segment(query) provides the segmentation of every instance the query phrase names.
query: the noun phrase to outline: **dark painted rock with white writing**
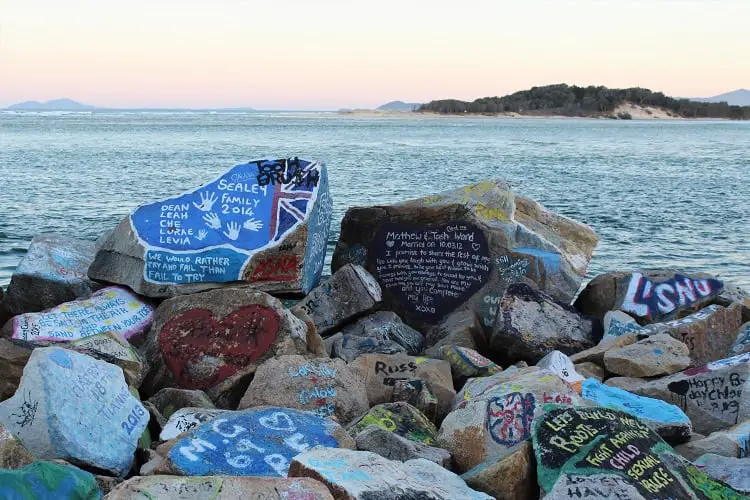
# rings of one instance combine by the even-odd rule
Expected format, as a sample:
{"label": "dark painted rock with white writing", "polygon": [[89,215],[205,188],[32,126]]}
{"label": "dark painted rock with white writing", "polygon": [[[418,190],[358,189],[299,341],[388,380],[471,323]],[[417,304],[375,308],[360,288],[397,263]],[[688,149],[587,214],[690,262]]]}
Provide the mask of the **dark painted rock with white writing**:
{"label": "dark painted rock with white writing", "polygon": [[462,188],[389,206],[359,207],[349,208],[342,222],[340,237],[333,256],[332,267],[334,272],[348,262],[359,261],[378,281],[383,291],[385,308],[395,311],[409,324],[425,332],[451,312],[463,309],[473,310],[482,318],[484,327],[491,328],[495,319],[496,301],[510,282],[524,282],[538,287],[559,300],[569,302],[574,297],[599,239],[590,228],[549,211],[537,203],[513,193],[508,183],[502,180],[490,180]]}
{"label": "dark painted rock with white writing", "polygon": [[256,500],[334,500],[327,488],[319,482],[309,478],[279,478],[257,477],[215,476],[187,477],[158,475],[156,476],[136,476],[122,483],[106,496],[106,500],[138,500],[147,499],[170,500],[200,500],[204,499],[221,500],[251,499]]}
{"label": "dark painted rock with white writing", "polygon": [[680,456],[651,429],[632,415],[612,409],[600,407],[569,407],[571,406],[544,405],[544,413],[533,424],[533,443],[538,466],[537,473],[538,482],[547,498],[559,499],[576,497],[578,492],[592,491],[597,498],[660,499],[696,498],[701,499],[740,498],[736,492],[723,483],[713,480]]}
{"label": "dark painted rock with white writing", "polygon": [[342,449],[316,448],[294,457],[289,472],[289,477],[309,477],[323,482],[338,500],[366,500],[389,499],[412,500],[489,500],[493,497],[470,489],[460,477],[431,461],[423,459],[416,459],[403,462],[389,460],[377,454],[366,451],[355,451]]}
{"label": "dark painted rock with white writing", "polygon": [[688,274],[673,270],[641,270],[632,272],[613,272],[602,274],[594,278],[579,295],[574,306],[584,314],[602,319],[608,311],[619,310],[627,313],[634,317],[642,324],[673,320],[700,309],[711,303],[724,290],[724,284],[707,274],[701,273]]}
{"label": "dark painted rock with white writing", "polygon": [[158,438],[162,441],[166,441],[177,437],[184,432],[188,432],[198,427],[204,423],[214,419],[230,411],[213,408],[189,407],[183,407],[170,414],[166,422],[162,427]]}
{"label": "dark painted rock with white writing", "polygon": [[407,325],[394,313],[390,311],[379,311],[368,316],[361,318],[354,323],[346,326],[341,331],[343,337],[335,342],[332,351],[333,357],[339,357],[349,362],[361,355],[371,353],[391,354],[402,352],[412,355],[419,355],[422,349],[424,340],[422,334]]}
{"label": "dark painted rock with white writing", "polygon": [[349,367],[357,371],[363,377],[370,406],[394,401],[394,390],[400,381],[420,380],[427,384],[429,390],[437,399],[438,414],[437,418],[438,422],[450,411],[455,395],[449,363],[445,361],[421,357],[414,357],[403,354],[366,354],[349,363]]}
{"label": "dark painted rock with white writing", "polygon": [[490,337],[490,347],[495,355],[508,364],[521,360],[534,364],[550,352],[557,350],[565,354],[571,354],[595,346],[601,338],[601,326],[597,320],[583,316],[571,307],[554,301],[550,296],[527,285],[519,283],[510,285],[504,293],[498,306],[498,315]]}
{"label": "dark painted rock with white writing", "polygon": [[103,286],[87,278],[87,270],[93,259],[95,250],[93,242],[78,239],[65,235],[53,233],[47,233],[34,236],[26,253],[14,272],[4,300],[5,307],[12,316],[29,312],[36,312],[52,308],[62,303],[86,298]]}
{"label": "dark painted rock with white writing", "polygon": [[693,462],[698,468],[714,479],[721,481],[738,491],[746,494],[750,494],[750,461],[746,458],[741,459],[737,458],[731,458],[713,454],[705,454]]}
{"label": "dark painted rock with white writing", "polygon": [[104,239],[88,271],[89,278],[126,285],[140,294],[151,297],[168,297],[225,286],[234,282],[249,282],[261,290],[273,293],[307,293],[317,285],[323,268],[332,209],[325,166],[320,163],[295,158],[291,159],[265,159],[234,166],[216,178],[178,196],[139,206]]}
{"label": "dark painted rock with white writing", "polygon": [[166,300],[157,308],[145,349],[147,359],[152,368],[141,389],[148,396],[165,387],[204,390],[220,408],[234,408],[244,393],[251,375],[262,362],[271,357],[286,354],[308,354],[308,327],[282,305],[278,299],[250,287],[246,286],[212,290],[196,294],[179,296]]}
{"label": "dark painted rock with white writing", "polygon": [[750,352],[750,321],[740,326],[736,335],[733,343],[729,351],[729,356],[733,356]]}
{"label": "dark painted rock with white writing", "polygon": [[606,381],[607,385],[617,387],[639,395],[656,398],[679,406],[691,420],[695,432],[706,434],[732,426],[750,417],[750,353],[718,361],[696,368],[692,368],[673,375],[649,381],[631,378],[611,378]]}
{"label": "dark painted rock with white writing", "polygon": [[498,375],[469,380],[457,398],[457,407],[443,420],[436,444],[452,453],[457,471],[464,472],[524,441],[530,439],[532,422],[542,413],[542,405],[546,402],[556,402],[566,404],[583,404],[581,399],[573,388],[552,372],[540,369],[526,369],[509,376]]}
{"label": "dark painted rock with white writing", "polygon": [[420,458],[434,462],[446,468],[451,468],[451,456],[449,452],[440,448],[429,446],[419,442],[407,439],[378,425],[371,424],[364,428],[355,438],[357,449],[361,451],[370,451],[390,460],[405,461]]}
{"label": "dark painted rock with white writing", "polygon": [[694,460],[704,454],[709,453],[717,454],[723,456],[737,458],[746,458],[750,457],[750,418],[741,423],[722,431],[716,431],[707,436],[697,439],[693,439],[689,442],[676,447],[676,451],[689,460]]}
{"label": "dark painted rock with white writing", "polygon": [[502,371],[502,367],[472,349],[455,345],[444,345],[438,350],[437,357],[450,363],[451,370],[455,385],[459,387],[463,385],[468,378],[488,376],[498,373]]}
{"label": "dark painted rock with white writing", "polygon": [[250,385],[238,406],[238,410],[258,406],[278,406],[309,411],[321,417],[335,417],[339,423],[346,424],[369,410],[366,387],[364,382],[358,373],[341,360],[327,358],[307,359],[301,356],[280,356],[268,360],[259,366]]}
{"label": "dark painted rock with white writing", "polygon": [[0,498],[16,500],[97,500],[101,498],[101,492],[93,475],[74,466],[55,463],[38,461],[18,470],[8,470],[0,469]]}
{"label": "dark painted rock with white writing", "polygon": [[14,396],[0,404],[0,423],[21,440],[28,450],[40,459],[60,459],[109,471],[116,475],[124,475],[130,468],[138,440],[148,424],[149,416],[145,408],[130,392],[120,368],[80,353],[57,347],[47,347],[34,350],[24,371],[20,386]]}
{"label": "dark painted rock with white writing", "polygon": [[474,489],[488,494],[499,500],[521,500],[538,498],[538,487],[536,483],[536,466],[530,441],[524,441],[500,454],[492,457],[463,474],[461,478],[465,480],[468,485]]}
{"label": "dark painted rock with white writing", "polygon": [[365,415],[351,423],[347,428],[348,432],[354,437],[370,425],[376,425],[410,440],[420,442],[427,445],[434,445],[436,440],[437,428],[420,410],[404,402],[378,404],[372,407]]}
{"label": "dark painted rock with white writing", "polygon": [[126,339],[137,344],[151,325],[153,318],[153,306],[123,287],[108,287],[95,292],[90,298],[63,303],[54,308],[42,312],[26,313],[15,316],[5,324],[0,334],[4,337],[42,345],[58,342],[69,342],[90,336],[112,331],[120,334]]}
{"label": "dark painted rock with white writing", "polygon": [[94,335],[73,341],[63,346],[116,365],[122,368],[126,381],[131,386],[139,388],[148,371],[148,365],[143,357],[119,332],[110,331],[105,333]]}
{"label": "dark painted rock with white writing", "polygon": [[674,374],[690,366],[691,362],[688,346],[667,334],[656,334],[627,346],[607,351],[604,356],[604,364],[608,372],[622,376],[642,378]]}
{"label": "dark painted rock with white writing", "polygon": [[345,323],[374,309],[380,302],[382,298],[382,293],[380,287],[375,279],[359,265],[348,264],[338,270],[330,278],[308,293],[306,297],[289,309],[293,312],[298,310],[304,312],[312,319],[318,333],[324,335],[331,333]]}
{"label": "dark painted rock with white writing", "polygon": [[354,441],[341,426],[330,419],[316,416],[309,412],[277,407],[265,407],[229,412],[206,422],[179,438],[163,445],[156,451],[165,453],[168,460],[164,470],[159,472],[193,476],[217,475],[286,477],[291,458],[316,446],[354,448]]}

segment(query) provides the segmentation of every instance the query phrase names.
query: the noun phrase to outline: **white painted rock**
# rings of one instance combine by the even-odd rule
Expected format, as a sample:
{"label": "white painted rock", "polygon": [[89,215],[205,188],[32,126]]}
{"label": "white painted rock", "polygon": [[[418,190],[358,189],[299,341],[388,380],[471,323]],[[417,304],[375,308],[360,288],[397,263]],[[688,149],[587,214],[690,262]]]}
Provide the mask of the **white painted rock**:
{"label": "white painted rock", "polygon": [[578,392],[580,392],[582,383],[585,378],[576,371],[571,359],[560,351],[552,351],[546,355],[536,363],[537,367],[551,371],[570,384]]}
{"label": "white painted rock", "polygon": [[25,370],[18,390],[12,398],[0,404],[0,422],[23,442],[27,448],[39,459],[63,459],[70,462],[107,470],[116,475],[124,475],[130,467],[138,440],[148,424],[149,415],[143,405],[130,393],[121,368],[85,355],[57,347],[34,349]]}
{"label": "white painted rock", "polygon": [[455,499],[478,500],[491,499],[492,497],[469,488],[461,478],[433,462],[423,459],[417,459],[404,462],[391,461],[371,452],[324,448],[319,447],[295,456],[289,471],[289,477],[308,477],[322,481],[339,500],[365,500],[383,498],[438,500],[451,500]]}
{"label": "white painted rock", "polygon": [[667,334],[657,334],[627,346],[607,351],[604,356],[604,365],[609,372],[622,376],[642,378],[674,374],[690,366],[691,362],[688,346]]}
{"label": "white painted rock", "polygon": [[746,458],[730,458],[712,454],[705,454],[694,461],[695,465],[711,477],[722,482],[743,493],[750,494],[750,460]]}
{"label": "white painted rock", "polygon": [[175,438],[181,434],[192,430],[204,423],[218,417],[230,410],[190,407],[184,407],[172,413],[167,422],[162,428],[159,439],[165,441]]}
{"label": "white painted rock", "polygon": [[90,336],[70,342],[66,347],[122,367],[128,385],[139,388],[148,370],[148,365],[143,357],[121,334],[114,331]]}
{"label": "white painted rock", "polygon": [[739,329],[729,353],[730,356],[733,356],[750,352],[750,321],[742,325]]}

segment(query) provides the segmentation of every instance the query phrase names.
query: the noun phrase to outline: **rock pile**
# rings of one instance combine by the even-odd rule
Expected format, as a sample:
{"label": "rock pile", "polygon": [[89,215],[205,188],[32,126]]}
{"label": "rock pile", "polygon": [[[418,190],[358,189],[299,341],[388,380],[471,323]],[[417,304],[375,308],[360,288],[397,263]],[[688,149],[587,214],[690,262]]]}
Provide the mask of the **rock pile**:
{"label": "rock pile", "polygon": [[324,165],[296,158],[247,162],[184,194],[138,207],[95,245],[62,235],[37,236],[1,299],[0,315],[11,315],[0,331],[0,498],[134,498],[404,499],[660,498],[747,499],[750,437],[750,295],[711,276],[668,270],[632,270],[596,276],[573,302],[598,240],[593,231],[514,193],[505,181],[490,181],[396,205],[348,209],[333,257],[332,276],[321,280],[332,208]]}

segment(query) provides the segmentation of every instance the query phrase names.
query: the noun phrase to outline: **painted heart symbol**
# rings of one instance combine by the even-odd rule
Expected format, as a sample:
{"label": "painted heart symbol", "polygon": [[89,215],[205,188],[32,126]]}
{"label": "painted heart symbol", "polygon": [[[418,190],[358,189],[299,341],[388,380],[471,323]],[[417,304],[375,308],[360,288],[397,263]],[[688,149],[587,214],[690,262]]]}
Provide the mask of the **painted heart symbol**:
{"label": "painted heart symbol", "polygon": [[[259,423],[268,429],[287,432],[291,432],[296,429],[294,424],[290,417],[286,413],[280,412],[274,412],[272,415],[259,418]],[[284,421],[286,425],[279,425],[279,421],[280,419]]]}
{"label": "painted heart symbol", "polygon": [[236,309],[218,322],[210,310],[199,308],[189,310],[172,318],[163,326],[159,335],[159,342],[163,359],[168,369],[172,372],[181,388],[194,389],[207,389],[219,383],[264,355],[277,338],[280,321],[279,315],[272,309],[266,306],[255,304]]}
{"label": "painted heart symbol", "polygon": [[482,246],[478,243],[474,243],[472,244],[472,248],[475,252],[478,251],[481,247]]}
{"label": "painted heart symbol", "polygon": [[388,248],[392,248],[394,246],[395,242],[396,241],[390,240],[389,240],[385,242],[385,244]]}

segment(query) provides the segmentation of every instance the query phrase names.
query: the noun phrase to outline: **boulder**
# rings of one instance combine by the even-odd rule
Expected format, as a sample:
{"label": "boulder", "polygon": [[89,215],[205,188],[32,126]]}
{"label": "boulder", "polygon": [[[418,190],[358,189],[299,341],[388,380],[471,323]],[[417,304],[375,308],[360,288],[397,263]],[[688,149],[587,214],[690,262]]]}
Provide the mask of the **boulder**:
{"label": "boulder", "polygon": [[349,362],[361,355],[371,353],[391,354],[402,352],[412,355],[420,355],[424,342],[424,338],[420,333],[407,325],[394,313],[389,311],[380,311],[365,317],[341,329],[342,338],[334,343],[332,352],[334,357],[339,357]]}
{"label": "boulder", "polygon": [[36,457],[42,459],[63,459],[70,462],[109,471],[115,475],[124,475],[130,468],[138,440],[146,428],[149,418],[148,412],[129,390],[120,368],[86,355],[57,347],[47,347],[34,350],[25,369],[19,388],[13,397],[0,404],[0,423],[21,440],[26,448]]}
{"label": "boulder", "polygon": [[734,356],[750,352],[750,321],[742,325],[738,330],[733,343],[729,351],[729,356]]}
{"label": "boulder", "polygon": [[381,289],[376,280],[359,265],[347,264],[341,268],[329,279],[308,293],[306,297],[291,308],[291,312],[302,311],[311,318],[319,334],[325,335],[342,326],[349,321],[368,312],[376,307],[382,299]]}
{"label": "boulder", "polygon": [[708,364],[702,367],[689,369],[673,375],[649,381],[627,378],[611,378],[606,381],[607,385],[617,387],[639,395],[651,397],[675,404],[681,408],[690,419],[696,432],[706,434],[732,426],[750,417],[750,354],[746,354]]}
{"label": "boulder", "polygon": [[168,417],[167,415],[168,420],[162,427],[159,437],[160,441],[165,441],[173,439],[183,433],[188,432],[198,427],[202,424],[218,417],[230,411],[213,408],[199,407],[183,407],[172,412]]}
{"label": "boulder", "polygon": [[713,479],[720,481],[738,491],[746,494],[750,494],[750,461],[746,458],[742,459],[738,458],[731,458],[713,454],[706,454],[694,461],[695,465]]}
{"label": "boulder", "polygon": [[569,356],[572,362],[576,364],[586,362],[591,362],[602,367],[604,366],[604,354],[611,349],[622,347],[633,344],[639,340],[638,335],[627,333],[621,336],[606,342],[603,341],[594,347],[578,352]]}
{"label": "boulder", "polygon": [[374,406],[364,415],[350,424],[347,428],[348,432],[353,436],[357,435],[370,425],[376,425],[407,439],[427,445],[435,444],[437,433],[437,429],[431,421],[415,407],[403,402],[387,403]]}
{"label": "boulder", "polygon": [[439,350],[437,354],[437,358],[449,361],[454,382],[456,386],[462,386],[466,379],[471,378],[493,375],[502,371],[502,367],[472,349],[455,345],[444,345]]}
{"label": "boulder", "polygon": [[286,354],[306,354],[308,350],[308,334],[306,325],[292,314],[274,297],[249,287],[219,289],[167,299],[156,309],[154,323],[144,347],[151,370],[141,389],[148,396],[165,387],[204,390],[220,408],[234,408],[246,390],[250,375],[268,358]]}
{"label": "boulder", "polygon": [[271,293],[307,293],[317,285],[322,271],[328,238],[332,206],[325,167],[320,163],[296,159],[263,159],[235,166],[214,179],[180,195],[137,207],[103,241],[88,271],[89,278],[126,285],[141,295],[152,297],[167,297],[198,292],[238,282],[250,282],[257,289]]}
{"label": "boulder", "polygon": [[357,449],[361,451],[370,451],[390,460],[395,460],[403,462],[414,459],[422,458],[436,463],[446,468],[451,468],[451,456],[449,452],[440,448],[432,447],[416,441],[409,440],[378,425],[367,425],[355,438]]}
{"label": "boulder", "polygon": [[605,370],[597,364],[590,362],[582,362],[574,365],[575,370],[585,378],[592,378],[602,382],[605,376]]}
{"label": "boulder", "polygon": [[16,392],[22,376],[24,368],[31,354],[32,350],[26,346],[20,344],[0,337],[0,402],[12,396]]}
{"label": "boulder", "polygon": [[122,334],[115,331],[110,331],[105,333],[90,336],[75,340],[63,346],[119,366],[123,371],[126,381],[131,386],[139,388],[148,371],[148,366],[142,355],[128,343]]}
{"label": "boulder", "polygon": [[490,337],[490,348],[503,360],[510,363],[520,360],[533,364],[550,352],[556,350],[569,354],[593,347],[598,343],[601,337],[600,325],[595,321],[580,315],[574,308],[555,302],[549,295],[536,290],[525,284],[512,284],[507,287],[498,307],[498,317]]}
{"label": "boulder", "polygon": [[87,270],[94,257],[94,243],[55,233],[47,233],[34,236],[25,255],[14,271],[4,299],[5,307],[12,316],[29,312],[37,312],[55,307],[62,303],[86,298],[103,286],[87,278]]}
{"label": "boulder", "polygon": [[5,324],[0,333],[3,337],[41,344],[47,344],[55,342],[67,342],[110,331],[115,331],[134,343],[149,329],[153,319],[153,307],[126,289],[119,287],[108,287],[95,292],[90,298],[64,303],[52,309],[38,313],[26,313],[15,316]]}
{"label": "boulder", "polygon": [[651,429],[642,422],[626,413],[604,407],[576,407],[553,405],[545,405],[543,414],[535,421],[533,429],[533,442],[537,463],[537,478],[542,490],[554,499],[575,497],[577,491],[601,492],[597,498],[659,499],[674,498],[737,498],[736,492],[720,482],[712,480],[681,457]]}
{"label": "boulder", "polygon": [[536,466],[530,441],[524,441],[500,454],[490,458],[465,473],[461,476],[470,488],[486,493],[499,500],[522,500],[534,498],[538,498],[538,487],[536,483]]}
{"label": "boulder", "polygon": [[734,284],[725,282],[723,291],[719,295],[714,302],[717,304],[727,307],[734,303],[739,303],[742,307],[742,318],[743,323],[750,322],[750,292]]}
{"label": "boulder", "polygon": [[366,354],[356,359],[348,366],[358,372],[364,381],[367,395],[370,405],[374,405],[394,401],[394,391],[399,381],[409,381],[417,379],[424,381],[433,395],[437,398],[437,416],[439,421],[449,412],[456,394],[453,385],[450,364],[446,361],[420,357],[414,357],[403,354]]}
{"label": "boulder", "polygon": [[30,464],[35,460],[33,456],[24,446],[22,442],[14,436],[0,423],[0,469],[19,469]]}
{"label": "boulder", "polygon": [[253,380],[239,404],[239,410],[255,406],[276,406],[306,410],[322,417],[335,417],[339,423],[346,424],[369,410],[369,406],[365,384],[360,375],[341,360],[328,358],[310,359],[295,355],[271,358],[258,367]]}
{"label": "boulder", "polygon": [[100,500],[101,492],[93,475],[74,466],[38,461],[17,470],[8,470],[0,469],[0,498],[14,499],[55,500],[59,499],[74,500]]}
{"label": "boulder", "polygon": [[576,371],[572,362],[568,356],[559,351],[551,351],[535,364],[537,367],[548,370],[561,378],[569,384],[578,392],[580,392],[582,383],[585,378]]}
{"label": "boulder", "polygon": [[492,499],[488,495],[474,491],[458,476],[429,460],[417,459],[404,462],[393,461],[371,452],[318,447],[300,454],[293,458],[288,477],[308,477],[322,481],[339,500],[403,499],[438,500],[460,499],[475,500]]}
{"label": "boulder", "polygon": [[331,420],[302,411],[287,408],[265,407],[227,413],[202,424],[178,439],[163,444],[157,451],[168,459],[163,469],[154,472],[194,476],[218,475],[286,477],[291,459],[296,455],[317,446],[354,448],[354,441],[340,426]]}
{"label": "boulder", "polygon": [[[323,339],[325,349],[326,353],[329,357],[333,357],[333,352],[334,344],[339,340],[343,339],[343,335],[340,331],[335,334],[330,336]],[[399,352],[403,352],[402,348]]]}
{"label": "boulder", "polygon": [[428,383],[421,379],[396,379],[390,402],[405,402],[413,406],[419,410],[432,422],[438,422],[443,418],[443,414],[439,412],[438,399],[431,391]]}
{"label": "boulder", "polygon": [[508,284],[519,281],[534,285],[560,301],[570,302],[578,289],[599,238],[590,228],[549,211],[537,203],[513,193],[508,183],[502,180],[490,180],[428,197],[388,206],[354,207],[348,210],[342,222],[340,235],[332,260],[332,270],[336,270],[348,262],[359,261],[379,282],[383,290],[385,308],[396,312],[409,324],[425,331],[449,314],[460,309],[474,310],[481,318],[486,296],[490,304],[501,295]]}
{"label": "boulder", "polygon": [[706,453],[710,453],[733,458],[743,458],[747,459],[750,455],[750,419],[723,431],[716,431],[705,437],[691,440],[690,442],[677,446],[676,451],[689,460],[694,460]]}
{"label": "boulder", "polygon": [[622,411],[638,418],[665,440],[673,444],[683,443],[690,439],[692,428],[690,420],[680,408],[674,405],[658,399],[640,396],[618,388],[605,385],[594,379],[589,378],[583,382],[581,395],[583,399],[596,405]]}
{"label": "boulder", "polygon": [[187,477],[160,475],[154,476],[136,476],[122,483],[106,496],[106,500],[139,500],[144,499],[175,500],[198,499],[225,500],[247,499],[282,500],[334,500],[327,488],[319,482],[309,478],[282,478],[219,476]]}
{"label": "boulder", "polygon": [[691,363],[688,347],[683,343],[666,334],[656,334],[633,344],[620,348],[608,350],[604,356],[604,365],[609,372],[626,377],[648,377],[670,375],[689,367]]}
{"label": "boulder", "polygon": [[171,417],[177,410],[188,407],[196,409],[201,408],[210,409],[214,409],[215,406],[208,396],[201,390],[193,390],[168,387],[159,391],[147,400],[150,403],[167,419]]}
{"label": "boulder", "polygon": [[474,399],[491,398],[495,396],[493,392],[499,387],[503,390],[503,384],[517,377],[532,377],[536,375],[538,378],[551,375],[551,372],[543,371],[536,366],[519,368],[515,366],[511,366],[495,375],[468,379],[457,394],[452,409],[460,407],[463,403]]}
{"label": "boulder", "polygon": [[574,306],[584,314],[602,319],[608,311],[619,310],[628,313],[637,319],[640,324],[645,324],[673,320],[700,309],[711,303],[724,290],[724,283],[704,273],[688,274],[673,270],[641,270],[632,272],[612,272],[599,275],[592,280],[579,295]]}
{"label": "boulder", "polygon": [[583,402],[573,388],[556,375],[546,370],[528,370],[505,378],[500,375],[471,380],[483,381],[482,387],[464,388],[463,397],[457,407],[443,420],[438,436],[437,445],[452,453],[456,470],[464,472],[497,455],[531,438],[531,427],[535,418],[542,413],[542,405],[546,402],[558,402],[568,404],[582,404]]}
{"label": "boulder", "polygon": [[603,322],[603,336],[599,344],[603,344],[626,334],[647,335],[643,327],[631,316],[619,310],[609,311],[604,315]]}
{"label": "boulder", "polygon": [[429,346],[425,352],[426,357],[438,358],[438,353],[443,346],[454,345],[474,350],[486,351],[487,343],[481,324],[478,317],[474,311],[469,310],[455,312],[449,315],[442,321],[433,327],[427,332],[425,345]]}

